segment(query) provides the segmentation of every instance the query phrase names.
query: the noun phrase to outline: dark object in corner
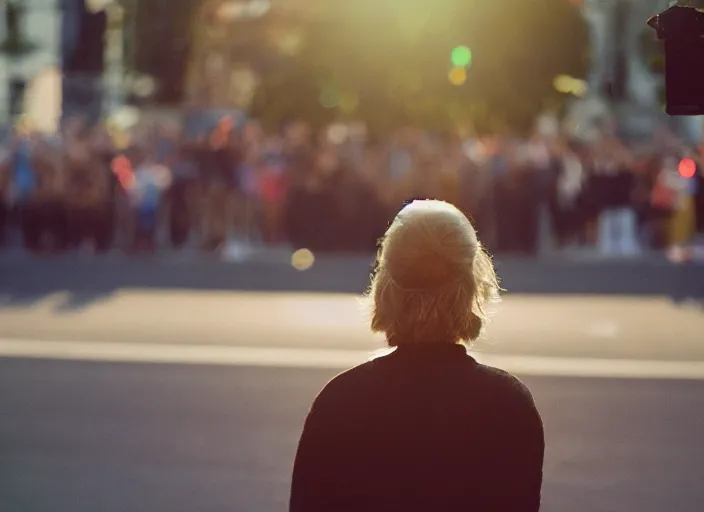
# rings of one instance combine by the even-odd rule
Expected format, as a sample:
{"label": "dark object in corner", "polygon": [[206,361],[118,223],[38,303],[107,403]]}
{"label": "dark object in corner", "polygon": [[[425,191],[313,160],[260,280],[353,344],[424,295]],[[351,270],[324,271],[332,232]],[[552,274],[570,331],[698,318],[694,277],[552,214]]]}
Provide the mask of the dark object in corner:
{"label": "dark object in corner", "polygon": [[674,6],[648,19],[648,25],[656,30],[659,39],[664,40],[665,52],[666,114],[683,116],[704,115],[704,12],[692,7]]}

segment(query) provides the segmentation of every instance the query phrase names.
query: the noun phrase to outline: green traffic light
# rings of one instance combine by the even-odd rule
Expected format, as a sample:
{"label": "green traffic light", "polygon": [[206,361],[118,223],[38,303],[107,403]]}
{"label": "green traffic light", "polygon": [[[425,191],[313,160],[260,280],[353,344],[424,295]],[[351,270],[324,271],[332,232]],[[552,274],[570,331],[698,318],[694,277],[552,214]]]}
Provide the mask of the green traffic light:
{"label": "green traffic light", "polygon": [[454,67],[466,67],[470,65],[472,58],[472,52],[468,47],[460,46],[453,49],[451,57],[451,61]]}

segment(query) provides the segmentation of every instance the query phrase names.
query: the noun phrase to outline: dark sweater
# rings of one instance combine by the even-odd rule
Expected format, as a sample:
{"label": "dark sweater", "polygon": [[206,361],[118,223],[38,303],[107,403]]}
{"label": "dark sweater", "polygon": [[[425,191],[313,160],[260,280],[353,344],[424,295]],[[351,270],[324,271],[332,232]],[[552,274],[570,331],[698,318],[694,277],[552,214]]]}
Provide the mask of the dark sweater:
{"label": "dark sweater", "polygon": [[544,439],[542,421],[529,391],[518,379],[503,371],[477,363],[461,345],[402,346],[390,354],[358,366],[334,378],[316,398],[306,420],[294,466],[290,504],[290,512],[415,512],[472,512],[532,512],[540,509]]}

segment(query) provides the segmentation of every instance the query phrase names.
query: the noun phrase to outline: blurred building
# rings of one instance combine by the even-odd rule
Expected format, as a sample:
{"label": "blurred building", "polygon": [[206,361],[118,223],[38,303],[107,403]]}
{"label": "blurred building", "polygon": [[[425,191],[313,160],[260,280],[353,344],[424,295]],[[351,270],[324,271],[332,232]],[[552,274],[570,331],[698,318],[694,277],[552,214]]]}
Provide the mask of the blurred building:
{"label": "blurred building", "polygon": [[63,74],[62,101],[62,116],[79,115],[92,122],[97,121],[102,113],[104,92],[103,79],[105,68],[105,47],[107,27],[107,13],[104,7],[109,3],[87,0],[62,0],[61,5],[62,20],[61,27],[61,65]]}
{"label": "blurred building", "polygon": [[[592,57],[591,70],[588,79],[588,97],[574,104],[571,115],[574,119],[571,124],[584,127],[589,133],[593,132],[594,123],[616,114],[622,131],[634,137],[646,137],[652,133],[656,123],[665,121],[661,102],[664,80],[662,73],[653,72],[650,63],[653,57],[648,53],[648,48],[659,48],[657,43],[649,45],[643,44],[656,36],[646,22],[650,16],[667,8],[669,0],[574,0],[578,2],[589,28]],[[702,120],[697,118],[675,120],[685,135],[693,140],[700,140],[702,133]]]}
{"label": "blurred building", "polygon": [[652,31],[646,24],[647,19],[653,14],[667,7],[669,0],[579,0],[582,13],[589,27],[592,51],[592,64],[589,80],[590,90],[600,95],[609,96],[611,99],[649,105],[657,103],[657,90],[662,84],[662,79],[650,71],[643,45],[643,38],[651,35]]}
{"label": "blurred building", "polygon": [[25,110],[23,102],[25,93],[32,85],[33,80],[39,76],[43,76],[60,66],[61,56],[58,43],[60,39],[61,27],[61,12],[58,0],[6,0],[0,4],[0,94],[0,124],[6,124]]}

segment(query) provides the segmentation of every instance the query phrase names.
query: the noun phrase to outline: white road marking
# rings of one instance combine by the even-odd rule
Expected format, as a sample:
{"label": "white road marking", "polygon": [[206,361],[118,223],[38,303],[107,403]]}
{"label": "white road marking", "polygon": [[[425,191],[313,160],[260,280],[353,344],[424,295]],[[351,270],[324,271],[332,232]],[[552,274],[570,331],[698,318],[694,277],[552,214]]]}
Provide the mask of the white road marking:
{"label": "white road marking", "polygon": [[655,360],[621,359],[577,358],[533,356],[492,355],[486,354],[481,356],[474,354],[480,362],[521,375],[597,378],[651,379],[686,380],[704,380],[704,361],[677,361]]}
{"label": "white road marking", "polygon": [[1,338],[0,343],[0,357],[55,359],[104,362],[129,362],[206,365],[290,367],[311,368],[343,368],[363,362],[371,357],[372,353],[359,350],[342,350],[291,348],[227,346],[215,345],[158,344],[145,344],[127,343],[20,340]]}
{"label": "white road marking", "polygon": [[617,323],[612,321],[606,321],[602,322],[599,322],[592,324],[587,328],[586,332],[588,336],[596,338],[606,338],[604,339],[615,338],[619,333],[620,329]]}
{"label": "white road marking", "polygon": [[[0,357],[69,360],[77,361],[241,366],[343,369],[360,363],[373,357],[374,353],[361,350],[220,346],[208,345],[150,344],[29,340],[0,338]],[[501,368],[520,375],[603,378],[664,379],[704,380],[704,361],[667,361],[615,359],[572,358],[490,354],[473,354],[480,362]]]}

